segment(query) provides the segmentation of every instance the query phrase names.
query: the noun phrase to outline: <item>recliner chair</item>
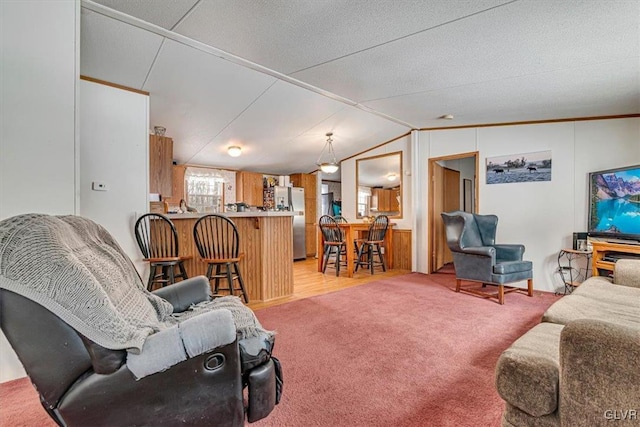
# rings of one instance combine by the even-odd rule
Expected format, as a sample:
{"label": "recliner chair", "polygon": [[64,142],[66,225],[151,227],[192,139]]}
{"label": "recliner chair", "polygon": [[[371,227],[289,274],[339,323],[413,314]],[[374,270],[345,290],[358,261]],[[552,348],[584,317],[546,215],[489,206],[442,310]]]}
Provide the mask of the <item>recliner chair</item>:
{"label": "recliner chair", "polygon": [[[531,261],[523,261],[523,256],[525,248],[522,244],[496,244],[495,240],[498,218],[494,215],[481,215],[458,211],[446,213],[440,213],[445,225],[447,244],[453,255],[456,278],[456,292],[462,291],[478,295],[487,298],[497,298],[499,304],[504,304],[504,293],[518,291],[517,287],[504,287],[509,283],[527,280],[527,294],[533,297],[533,266]],[[476,289],[462,288],[461,284],[463,280],[477,282],[487,285],[493,285],[498,287],[497,293],[491,293]]]}
{"label": "recliner chair", "polygon": [[[279,401],[282,388],[282,379],[279,362],[271,354],[274,342],[273,335],[265,334],[242,339],[226,310],[213,310],[227,313],[227,321],[211,325],[219,334],[230,333],[230,342],[207,350],[142,378],[135,378],[127,350],[110,350],[89,339],[44,306],[7,288],[15,280],[9,270],[14,272],[22,267],[15,254],[6,254],[7,242],[15,237],[4,226],[5,220],[0,223],[0,325],[40,396],[41,403],[52,418],[61,426],[160,426],[193,425],[243,426],[246,417],[250,423],[266,417]],[[186,312],[192,305],[211,300],[209,282],[203,275],[155,291],[153,294],[171,303],[174,313]],[[65,258],[55,259],[63,269]],[[243,401],[243,391],[248,388],[247,401]],[[141,356],[148,349],[145,341]],[[198,344],[200,340],[196,334],[194,341]],[[140,290],[144,292],[144,285],[140,282]]]}

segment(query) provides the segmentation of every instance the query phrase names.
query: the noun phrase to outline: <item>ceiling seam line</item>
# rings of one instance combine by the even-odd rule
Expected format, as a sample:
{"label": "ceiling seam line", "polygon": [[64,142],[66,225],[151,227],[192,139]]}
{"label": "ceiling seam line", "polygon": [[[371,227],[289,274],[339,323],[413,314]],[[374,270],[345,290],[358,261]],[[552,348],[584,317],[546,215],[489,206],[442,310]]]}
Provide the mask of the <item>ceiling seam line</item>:
{"label": "ceiling seam line", "polygon": [[259,72],[318,94],[325,97],[354,107],[392,122],[412,129],[418,127],[414,125],[363,105],[357,102],[312,85],[307,83],[230,53],[150,23],[115,10],[89,0],[81,0],[82,7],[102,15],[171,40],[243,67]]}
{"label": "ceiling seam line", "polygon": [[223,132],[234,122],[241,116],[258,100],[272,87],[277,83],[277,80],[272,83],[266,88],[248,105],[225,125],[213,138],[197,150],[185,163],[190,163],[193,159],[196,156],[210,144]]}
{"label": "ceiling seam line", "polygon": [[297,135],[285,142],[286,144],[290,144],[295,142],[296,139],[302,136],[331,118],[337,114],[343,111],[347,107],[345,106],[344,106],[337,111],[330,114],[326,117],[318,121],[313,125],[309,127],[305,130],[301,132]]}
{"label": "ceiling seam line", "polygon": [[141,90],[144,90],[144,88],[155,65],[161,51],[164,45],[166,39],[164,38],[163,38],[157,51],[151,64],[141,87]]}
{"label": "ceiling seam line", "polygon": [[202,0],[197,0],[191,8],[170,28],[170,31],[174,31],[174,29],[178,26],[194,11],[197,6],[201,4]]}
{"label": "ceiling seam line", "polygon": [[479,11],[460,17],[418,31],[390,40],[340,56],[317,64],[294,71],[287,75],[291,75],[317,67],[364,52],[374,49],[423,33],[475,16],[492,10],[518,2],[519,0],[512,0],[512,1],[486,9]]}

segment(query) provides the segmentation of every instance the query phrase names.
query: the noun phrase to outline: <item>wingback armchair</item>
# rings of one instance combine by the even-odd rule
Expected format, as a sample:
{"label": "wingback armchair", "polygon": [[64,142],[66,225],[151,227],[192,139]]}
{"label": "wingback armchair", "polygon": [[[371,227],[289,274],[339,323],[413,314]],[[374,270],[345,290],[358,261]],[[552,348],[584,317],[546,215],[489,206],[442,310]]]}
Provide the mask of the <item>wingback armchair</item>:
{"label": "wingback armchair", "polygon": [[[212,303],[209,281],[202,275],[150,293],[126,256],[103,228],[83,218],[70,216],[56,217],[31,214],[0,221],[0,326],[18,356],[35,388],[46,411],[60,426],[158,426],[195,425],[240,426],[266,417],[278,402],[282,388],[280,364],[272,354],[274,335],[263,330],[249,309],[236,297],[222,297],[219,305],[208,311],[207,306]],[[92,317],[104,317],[104,312],[115,313],[114,318],[104,322],[104,330],[94,331],[91,327]],[[241,312],[252,326],[252,331],[238,329],[235,311]],[[160,317],[164,309],[169,321],[156,330],[149,312]],[[140,315],[136,318],[127,317],[129,305]],[[64,308],[70,295],[71,307],[80,306],[76,311]],[[129,331],[123,335],[112,325],[121,325]],[[119,336],[128,343],[124,347],[116,342]],[[135,340],[139,331],[143,341],[138,345]],[[150,305],[150,309],[142,313],[141,308]]]}
{"label": "wingback armchair", "polygon": [[[496,244],[495,241],[498,219],[496,215],[482,215],[458,211],[441,214],[445,227],[448,248],[452,251],[456,276],[456,292],[464,291],[485,297],[497,297],[499,304],[504,304],[504,292],[518,291],[518,287],[505,287],[506,284],[527,280],[527,292],[529,296],[533,296],[533,267],[531,262],[522,260],[525,249],[524,245],[518,244]],[[487,284],[497,286],[497,293],[491,293],[476,289],[462,288],[462,280],[482,283],[484,288]]]}

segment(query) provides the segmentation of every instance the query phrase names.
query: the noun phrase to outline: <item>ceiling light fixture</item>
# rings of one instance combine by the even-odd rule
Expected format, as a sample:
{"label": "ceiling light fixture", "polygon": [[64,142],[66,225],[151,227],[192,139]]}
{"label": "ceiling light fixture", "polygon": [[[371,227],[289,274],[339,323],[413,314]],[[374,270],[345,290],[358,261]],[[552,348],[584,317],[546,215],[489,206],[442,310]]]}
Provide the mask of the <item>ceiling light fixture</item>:
{"label": "ceiling light fixture", "polygon": [[228,154],[232,157],[237,157],[241,155],[241,151],[242,151],[241,147],[237,146],[229,146],[227,150],[228,150]]}
{"label": "ceiling light fixture", "polygon": [[[327,141],[324,146],[316,163],[320,168],[322,172],[329,173],[335,173],[339,168],[339,167],[332,144],[333,141],[332,138],[333,133],[329,131],[326,135],[327,137]],[[328,148],[329,162],[321,162],[324,151]]]}
{"label": "ceiling light fixture", "polygon": [[447,114],[440,116],[439,119],[448,120],[453,120],[454,118],[455,117],[451,114]]}
{"label": "ceiling light fixture", "polygon": [[397,175],[394,173],[389,173],[391,174],[387,175],[387,180],[390,181],[395,181],[397,179]]}

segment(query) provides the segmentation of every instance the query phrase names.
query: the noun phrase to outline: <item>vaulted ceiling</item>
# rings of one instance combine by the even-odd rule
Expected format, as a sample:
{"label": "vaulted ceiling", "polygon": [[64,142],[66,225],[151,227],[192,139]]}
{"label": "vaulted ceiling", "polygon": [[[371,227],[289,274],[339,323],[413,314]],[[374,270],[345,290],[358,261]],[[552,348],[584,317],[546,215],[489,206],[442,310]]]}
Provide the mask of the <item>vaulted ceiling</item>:
{"label": "vaulted ceiling", "polygon": [[[418,128],[640,113],[640,0],[136,0],[83,0],[81,19],[81,74],[150,92],[150,126],[163,125],[174,140],[174,159],[178,162],[280,174],[312,171],[331,130],[337,159],[342,159]],[[243,155],[234,159],[225,153],[229,145],[241,145]],[[438,119],[452,113],[454,120]]]}

